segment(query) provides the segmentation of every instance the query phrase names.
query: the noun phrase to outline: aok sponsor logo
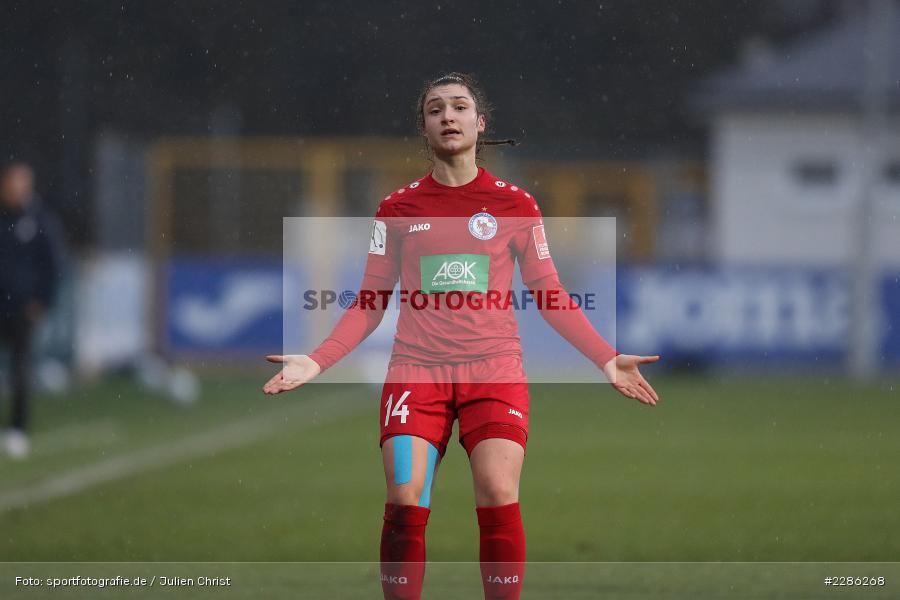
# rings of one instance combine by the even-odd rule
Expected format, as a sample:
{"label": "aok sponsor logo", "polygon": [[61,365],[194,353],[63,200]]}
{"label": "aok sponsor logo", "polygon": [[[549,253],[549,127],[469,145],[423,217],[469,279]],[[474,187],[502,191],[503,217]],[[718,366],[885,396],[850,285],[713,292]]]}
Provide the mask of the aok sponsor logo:
{"label": "aok sponsor logo", "polygon": [[474,272],[474,269],[477,263],[473,261],[445,261],[438,270],[433,279],[439,284],[456,283],[464,283],[473,284],[477,283],[477,278]]}
{"label": "aok sponsor logo", "polygon": [[424,293],[431,293],[449,291],[471,291],[485,293],[488,289],[489,257],[485,255],[463,254],[451,254],[449,255],[430,255],[420,257],[421,288]]}

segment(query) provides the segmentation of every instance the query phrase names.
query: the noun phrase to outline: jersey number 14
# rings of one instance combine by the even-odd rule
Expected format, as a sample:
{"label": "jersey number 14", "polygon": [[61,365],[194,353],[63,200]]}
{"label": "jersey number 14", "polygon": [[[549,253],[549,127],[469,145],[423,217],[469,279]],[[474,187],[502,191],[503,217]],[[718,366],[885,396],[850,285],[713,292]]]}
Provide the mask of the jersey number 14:
{"label": "jersey number 14", "polygon": [[406,424],[409,413],[409,409],[405,401],[411,393],[410,391],[404,391],[392,408],[393,400],[393,394],[390,394],[386,403],[386,413],[384,426],[387,427],[390,417],[399,415],[401,424]]}

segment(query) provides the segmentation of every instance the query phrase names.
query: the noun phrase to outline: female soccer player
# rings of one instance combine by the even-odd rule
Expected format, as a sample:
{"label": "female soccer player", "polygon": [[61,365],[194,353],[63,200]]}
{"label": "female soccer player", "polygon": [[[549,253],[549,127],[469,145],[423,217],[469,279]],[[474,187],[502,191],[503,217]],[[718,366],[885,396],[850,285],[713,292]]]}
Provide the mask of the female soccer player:
{"label": "female soccer player", "polygon": [[[570,310],[569,297],[560,282],[547,245],[540,211],[532,195],[476,166],[491,109],[482,89],[469,74],[451,73],[426,83],[416,105],[416,122],[434,166],[429,174],[386,197],[377,210],[364,277],[357,303],[343,314],[330,336],[309,355],[269,355],[266,360],[285,365],[262,389],[271,395],[300,387],[334,364],[364,340],[380,324],[388,295],[400,279],[401,306],[394,346],[381,400],[381,444],[387,491],[381,546],[382,586],[385,598],[419,599],[424,575],[426,527],[435,472],[446,449],[454,419],[458,418],[460,442],[469,455],[474,484],[484,598],[520,598],[525,558],[525,540],[517,493],[527,437],[528,393],[514,315],[507,300],[515,261],[545,320],[598,366],[619,393],[648,405],[656,405],[659,396],[637,370],[640,364],[654,362],[660,357],[619,354],[597,333],[580,309]],[[464,302],[450,309],[452,299]]]}

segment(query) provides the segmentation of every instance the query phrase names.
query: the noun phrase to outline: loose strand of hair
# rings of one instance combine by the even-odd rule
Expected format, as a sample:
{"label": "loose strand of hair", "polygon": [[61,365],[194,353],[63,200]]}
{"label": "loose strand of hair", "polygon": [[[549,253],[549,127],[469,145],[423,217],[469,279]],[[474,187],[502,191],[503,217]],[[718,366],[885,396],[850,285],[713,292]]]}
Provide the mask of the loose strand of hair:
{"label": "loose strand of hair", "polygon": [[481,143],[484,145],[492,146],[499,145],[505,145],[516,146],[520,143],[516,140],[511,138],[510,139],[496,140],[483,140]]}

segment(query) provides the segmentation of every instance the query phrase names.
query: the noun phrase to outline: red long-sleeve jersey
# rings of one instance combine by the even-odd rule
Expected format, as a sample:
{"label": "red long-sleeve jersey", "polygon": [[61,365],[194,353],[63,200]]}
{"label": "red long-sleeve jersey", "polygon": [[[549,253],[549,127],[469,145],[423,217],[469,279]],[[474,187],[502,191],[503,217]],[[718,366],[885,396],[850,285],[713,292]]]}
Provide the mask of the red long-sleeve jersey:
{"label": "red long-sleeve jersey", "polygon": [[510,291],[516,261],[524,283],[536,296],[542,317],[600,368],[618,353],[593,328],[579,307],[574,309],[559,280],[548,246],[540,209],[531,194],[479,168],[475,180],[457,188],[437,183],[430,174],[384,198],[376,213],[365,273],[357,304],[346,311],[329,337],[310,355],[325,371],[364,340],[379,325],[391,291],[399,278],[400,311],[391,362],[433,365],[473,361],[497,355],[522,354]]}

